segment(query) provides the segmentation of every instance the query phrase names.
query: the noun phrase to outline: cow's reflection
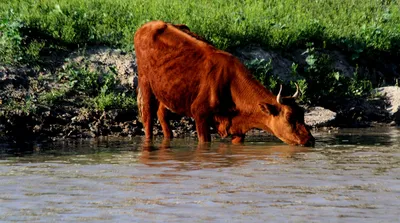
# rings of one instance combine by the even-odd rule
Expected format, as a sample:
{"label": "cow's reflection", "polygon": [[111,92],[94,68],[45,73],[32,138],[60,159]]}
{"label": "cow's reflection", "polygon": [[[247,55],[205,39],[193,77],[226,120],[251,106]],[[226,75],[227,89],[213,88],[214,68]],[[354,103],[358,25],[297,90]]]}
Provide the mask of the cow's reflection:
{"label": "cow's reflection", "polygon": [[299,147],[282,144],[283,145],[251,144],[234,145],[224,142],[218,142],[202,144],[197,144],[192,146],[172,143],[167,138],[160,143],[146,142],[142,144],[141,153],[139,157],[139,162],[151,166],[172,166],[186,168],[213,168],[234,166],[241,165],[253,160],[263,160],[272,163],[284,163],[304,158],[303,154],[309,151],[310,149],[306,147]]}

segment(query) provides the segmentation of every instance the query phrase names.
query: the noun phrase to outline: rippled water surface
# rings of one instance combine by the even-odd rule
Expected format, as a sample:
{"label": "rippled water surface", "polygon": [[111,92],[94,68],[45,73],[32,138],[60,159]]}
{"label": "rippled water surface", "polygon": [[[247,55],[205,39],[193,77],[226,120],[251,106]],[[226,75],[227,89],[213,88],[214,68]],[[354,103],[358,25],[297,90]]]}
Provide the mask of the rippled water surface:
{"label": "rippled water surface", "polygon": [[227,141],[215,141],[209,145],[199,147],[194,139],[175,139],[169,145],[158,140],[152,145],[143,145],[142,138],[124,139],[109,139],[85,141],[69,141],[38,145],[18,145],[0,144],[0,222],[276,222],[400,222],[400,128],[373,129],[341,130],[333,133],[315,132],[317,142],[315,148],[291,147],[270,138],[252,137],[243,145],[232,145]]}

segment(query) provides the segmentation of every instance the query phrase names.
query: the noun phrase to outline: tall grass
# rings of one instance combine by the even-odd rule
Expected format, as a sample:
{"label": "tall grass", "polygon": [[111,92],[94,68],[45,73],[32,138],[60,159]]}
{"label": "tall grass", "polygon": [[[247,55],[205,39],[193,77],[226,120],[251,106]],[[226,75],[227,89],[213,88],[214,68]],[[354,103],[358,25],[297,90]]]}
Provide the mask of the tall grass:
{"label": "tall grass", "polygon": [[307,42],[312,42],[329,47],[339,47],[345,50],[356,52],[371,51],[386,51],[399,53],[400,45],[400,11],[399,2],[395,0],[269,0],[262,1],[256,0],[239,0],[235,1],[215,0],[151,0],[11,0],[0,2],[0,17],[5,19],[11,8],[17,16],[15,18],[23,24],[22,35],[51,38],[66,44],[89,44],[102,43],[127,49],[133,49],[132,41],[135,30],[147,21],[154,20],[163,20],[175,23],[185,23],[195,32],[203,36],[220,48],[224,49],[249,43],[257,43],[272,48],[287,48],[297,45],[303,46]]}

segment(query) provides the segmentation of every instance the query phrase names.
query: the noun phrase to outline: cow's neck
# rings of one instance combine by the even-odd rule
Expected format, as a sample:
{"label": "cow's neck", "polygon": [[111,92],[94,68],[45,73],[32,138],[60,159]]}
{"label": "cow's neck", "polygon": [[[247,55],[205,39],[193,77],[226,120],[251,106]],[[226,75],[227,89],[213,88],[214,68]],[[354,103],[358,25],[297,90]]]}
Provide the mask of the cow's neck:
{"label": "cow's neck", "polygon": [[263,129],[268,131],[271,132],[271,130],[267,127],[263,121],[263,119],[259,117],[256,113],[252,114],[243,114],[239,113],[239,114],[233,117],[232,117],[231,121],[230,134],[237,134],[239,135],[244,134],[250,130],[255,128],[259,129]]}
{"label": "cow's neck", "polygon": [[243,75],[238,75],[232,82],[232,86],[231,90],[233,102],[235,103],[236,109],[242,112],[249,113],[257,113],[260,109],[259,105],[262,103],[266,103],[274,105],[276,104],[276,96],[272,94],[272,92],[267,89],[263,86],[257,81],[249,75]]}
{"label": "cow's neck", "polygon": [[257,81],[248,75],[238,75],[238,78],[234,79],[232,85],[232,97],[236,107],[237,112],[237,116],[232,118],[232,127],[241,129],[232,129],[233,131],[238,132],[244,133],[253,128],[263,129],[269,131],[271,130],[266,125],[264,118],[266,114],[262,112],[260,108],[260,104],[265,103],[276,104],[276,96]]}

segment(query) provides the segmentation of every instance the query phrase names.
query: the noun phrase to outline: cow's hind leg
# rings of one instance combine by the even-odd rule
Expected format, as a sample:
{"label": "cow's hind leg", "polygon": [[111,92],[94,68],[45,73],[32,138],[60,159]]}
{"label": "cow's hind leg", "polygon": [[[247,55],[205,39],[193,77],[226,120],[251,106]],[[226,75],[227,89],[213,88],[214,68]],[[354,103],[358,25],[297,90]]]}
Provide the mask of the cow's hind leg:
{"label": "cow's hind leg", "polygon": [[148,83],[139,80],[139,86],[137,100],[139,112],[141,116],[141,120],[143,124],[145,131],[145,136],[146,140],[151,140],[153,137],[153,120],[155,112],[157,108],[156,101],[154,96]]}
{"label": "cow's hind leg", "polygon": [[157,116],[161,125],[165,140],[166,139],[171,139],[173,136],[169,121],[167,117],[169,111],[168,110],[165,105],[160,102],[157,113]]}

